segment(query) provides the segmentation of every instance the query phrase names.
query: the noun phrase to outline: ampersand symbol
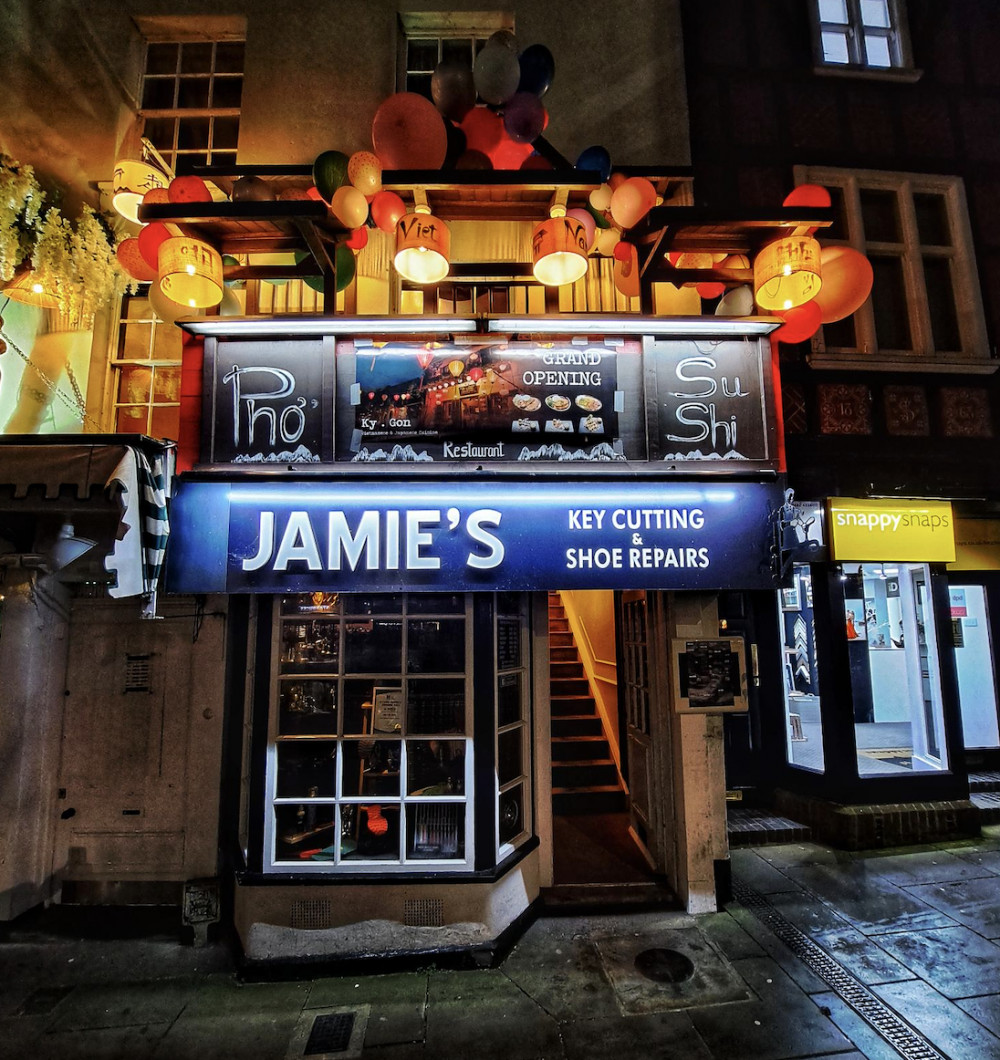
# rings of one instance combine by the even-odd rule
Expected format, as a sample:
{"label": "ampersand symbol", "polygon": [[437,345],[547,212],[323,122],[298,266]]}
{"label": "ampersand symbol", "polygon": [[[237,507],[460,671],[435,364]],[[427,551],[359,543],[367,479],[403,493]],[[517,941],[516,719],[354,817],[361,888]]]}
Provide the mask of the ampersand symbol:
{"label": "ampersand symbol", "polygon": [[640,545],[643,543],[641,535],[637,533],[633,533],[632,538],[632,545]]}

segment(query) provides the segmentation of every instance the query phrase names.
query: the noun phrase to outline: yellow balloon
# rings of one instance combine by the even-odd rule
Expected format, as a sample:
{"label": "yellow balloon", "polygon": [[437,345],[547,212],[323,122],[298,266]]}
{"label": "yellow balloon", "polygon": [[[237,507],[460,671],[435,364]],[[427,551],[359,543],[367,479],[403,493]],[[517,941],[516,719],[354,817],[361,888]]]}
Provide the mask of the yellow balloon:
{"label": "yellow balloon", "polygon": [[349,183],[367,197],[374,195],[382,189],[382,166],[377,156],[370,152],[360,151],[351,155],[348,164],[347,171]]}
{"label": "yellow balloon", "polygon": [[354,230],[364,224],[368,215],[368,204],[364,194],[352,185],[344,185],[336,190],[331,201],[331,209],[335,217],[348,229]]}

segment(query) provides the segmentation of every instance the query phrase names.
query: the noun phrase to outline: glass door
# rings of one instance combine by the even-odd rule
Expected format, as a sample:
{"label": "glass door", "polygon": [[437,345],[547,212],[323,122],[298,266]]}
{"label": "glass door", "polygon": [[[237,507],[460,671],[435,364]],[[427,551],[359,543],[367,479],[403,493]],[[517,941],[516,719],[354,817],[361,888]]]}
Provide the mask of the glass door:
{"label": "glass door", "polygon": [[986,594],[983,585],[951,585],[950,590],[950,609],[965,747],[971,749],[994,749],[1000,747],[1000,728],[998,724],[997,691]]}

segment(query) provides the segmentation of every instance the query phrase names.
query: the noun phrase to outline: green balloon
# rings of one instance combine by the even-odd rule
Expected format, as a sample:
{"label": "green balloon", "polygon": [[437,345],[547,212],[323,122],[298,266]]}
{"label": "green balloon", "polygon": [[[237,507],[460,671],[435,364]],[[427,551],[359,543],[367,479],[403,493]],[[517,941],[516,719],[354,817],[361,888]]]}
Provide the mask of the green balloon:
{"label": "green balloon", "polygon": [[[354,279],[356,271],[356,264],[355,257],[351,249],[341,244],[336,249],[335,257],[336,277],[337,281],[336,290],[339,292],[345,289]],[[307,286],[320,293],[324,292],[324,283],[321,275],[301,277]],[[311,259],[311,255],[301,251],[295,254],[296,262],[300,263],[304,260]]]}
{"label": "green balloon", "polygon": [[595,210],[588,202],[584,207],[594,218],[597,228],[602,229],[606,229],[610,227],[610,222],[602,212]]}
{"label": "green balloon", "polygon": [[315,160],[313,166],[313,181],[321,196],[328,202],[332,199],[334,192],[347,181],[348,156],[342,152],[334,150],[322,152]]}

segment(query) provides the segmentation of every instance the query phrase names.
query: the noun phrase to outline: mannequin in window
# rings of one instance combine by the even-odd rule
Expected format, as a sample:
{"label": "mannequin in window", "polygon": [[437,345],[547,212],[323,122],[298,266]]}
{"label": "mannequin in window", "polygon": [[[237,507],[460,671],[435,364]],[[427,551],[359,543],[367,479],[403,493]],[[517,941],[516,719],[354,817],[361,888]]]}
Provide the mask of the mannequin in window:
{"label": "mannequin in window", "polygon": [[859,639],[855,624],[855,612],[851,609],[846,610],[846,631],[848,640],[854,640]]}

